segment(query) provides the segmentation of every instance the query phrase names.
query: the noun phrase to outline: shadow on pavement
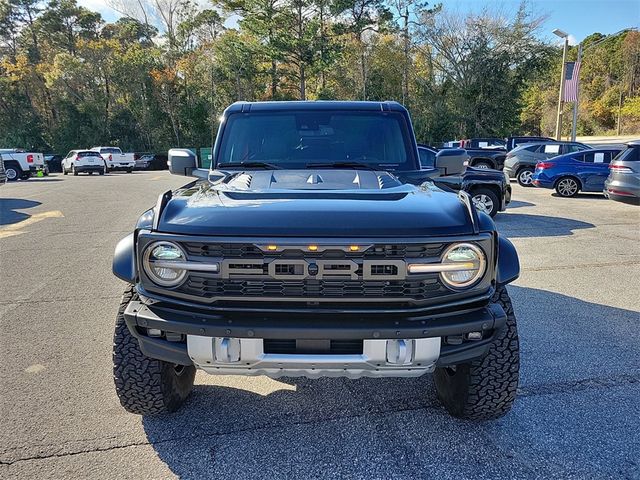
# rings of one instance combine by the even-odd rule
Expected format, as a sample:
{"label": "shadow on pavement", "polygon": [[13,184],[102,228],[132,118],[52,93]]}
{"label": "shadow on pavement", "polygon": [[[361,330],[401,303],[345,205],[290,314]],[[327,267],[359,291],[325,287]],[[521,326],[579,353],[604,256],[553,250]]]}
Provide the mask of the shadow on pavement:
{"label": "shadow on pavement", "polygon": [[244,377],[208,377],[200,372],[196,380],[210,385],[197,385],[187,403],[175,414],[143,418],[145,434],[161,460],[181,479],[212,478],[481,478],[532,478],[544,471],[547,478],[609,478],[636,474],[631,460],[639,458],[640,448],[630,440],[637,435],[637,422],[632,421],[640,407],[638,399],[640,340],[637,330],[638,313],[588,302],[542,290],[513,286],[509,287],[519,322],[522,358],[520,395],[512,412],[500,420],[486,423],[461,421],[448,416],[437,401],[431,375],[410,379],[272,379]]}
{"label": "shadow on pavement", "polygon": [[[588,193],[579,192],[575,197],[571,197],[569,198],[578,199],[588,199],[603,200],[607,200],[607,198],[601,193],[594,193],[586,192]],[[555,192],[554,192],[550,195],[557,198],[558,198],[564,199],[565,198],[559,195]]]}
{"label": "shadow on pavement", "polygon": [[535,206],[536,204],[529,202],[517,200],[512,200],[507,206],[507,210],[525,207]]}
{"label": "shadow on pavement", "polygon": [[22,199],[0,198],[0,225],[7,225],[16,223],[24,220],[30,217],[29,214],[16,211],[35,207],[41,204],[40,202]]}
{"label": "shadow on pavement", "polygon": [[510,238],[565,236],[572,235],[575,230],[594,228],[593,224],[568,218],[516,213],[511,214],[508,212],[500,214],[495,217],[494,221],[500,233]]}

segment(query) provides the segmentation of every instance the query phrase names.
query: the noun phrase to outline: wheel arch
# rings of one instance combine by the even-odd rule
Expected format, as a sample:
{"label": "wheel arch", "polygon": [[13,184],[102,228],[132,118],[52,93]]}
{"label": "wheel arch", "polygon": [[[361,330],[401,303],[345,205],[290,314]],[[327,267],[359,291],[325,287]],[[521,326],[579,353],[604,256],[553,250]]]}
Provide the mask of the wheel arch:
{"label": "wheel arch", "polygon": [[135,236],[133,232],[119,241],[116,247],[112,264],[112,271],[115,276],[129,283],[134,284],[137,276],[135,258]]}
{"label": "wheel arch", "polygon": [[505,285],[514,281],[520,276],[520,266],[518,254],[512,242],[505,237],[498,235],[498,256],[496,280],[498,286]]}
{"label": "wheel arch", "polygon": [[490,158],[486,157],[474,157],[469,160],[469,166],[473,166],[480,162],[487,163],[492,166],[493,169],[495,169],[497,165],[496,161]]}

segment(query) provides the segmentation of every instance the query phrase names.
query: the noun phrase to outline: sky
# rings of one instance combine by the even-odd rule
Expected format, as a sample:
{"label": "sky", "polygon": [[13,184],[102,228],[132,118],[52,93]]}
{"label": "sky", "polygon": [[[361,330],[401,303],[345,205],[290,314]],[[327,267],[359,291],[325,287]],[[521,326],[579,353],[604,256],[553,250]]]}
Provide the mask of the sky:
{"label": "sky", "polygon": [[[569,40],[571,44],[575,44],[594,32],[599,32],[605,34],[611,34],[628,27],[640,27],[640,0],[528,0],[534,14],[546,15],[547,19],[540,32],[541,37],[555,42],[556,38],[551,34],[551,30],[558,28],[570,34]],[[444,8],[462,12],[470,11],[480,11],[485,8],[505,12],[516,9],[520,5],[520,0],[431,0],[429,4],[442,3]],[[106,0],[78,0],[78,3],[94,11],[100,12],[106,21],[115,21],[119,15],[107,6]],[[557,39],[558,44],[562,41]]]}

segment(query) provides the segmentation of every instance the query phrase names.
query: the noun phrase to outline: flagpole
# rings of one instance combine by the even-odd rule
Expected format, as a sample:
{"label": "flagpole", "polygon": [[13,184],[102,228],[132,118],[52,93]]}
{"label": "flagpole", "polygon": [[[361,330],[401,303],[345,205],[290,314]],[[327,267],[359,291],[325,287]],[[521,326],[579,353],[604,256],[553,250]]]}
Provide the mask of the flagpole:
{"label": "flagpole", "polygon": [[561,76],[557,114],[556,123],[556,139],[561,141],[562,119],[562,113],[563,93],[565,81],[566,69],[566,60],[568,48],[568,35],[564,34],[564,44],[562,61]]}
{"label": "flagpole", "polygon": [[[579,101],[579,69],[576,73],[575,100],[573,108],[573,116],[571,137],[571,141],[574,142],[576,141],[576,137],[577,121]],[[578,45],[578,53],[577,60],[575,68],[580,64],[581,60],[582,50],[582,46],[580,42]]]}

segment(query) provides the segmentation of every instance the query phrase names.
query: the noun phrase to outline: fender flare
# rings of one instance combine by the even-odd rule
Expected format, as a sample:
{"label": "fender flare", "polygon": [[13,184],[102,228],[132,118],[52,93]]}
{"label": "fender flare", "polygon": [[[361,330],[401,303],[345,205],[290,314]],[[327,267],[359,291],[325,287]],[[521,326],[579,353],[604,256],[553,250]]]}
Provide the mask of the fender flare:
{"label": "fender flare", "polygon": [[119,241],[116,247],[112,264],[112,271],[115,276],[131,284],[135,283],[137,278],[135,256],[135,237],[133,232]]}
{"label": "fender flare", "polygon": [[498,286],[505,285],[514,281],[520,276],[520,266],[517,252],[511,241],[504,237],[499,235],[498,238],[498,256],[496,281]]}

